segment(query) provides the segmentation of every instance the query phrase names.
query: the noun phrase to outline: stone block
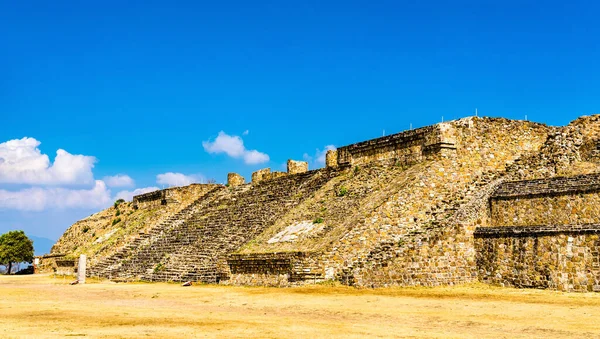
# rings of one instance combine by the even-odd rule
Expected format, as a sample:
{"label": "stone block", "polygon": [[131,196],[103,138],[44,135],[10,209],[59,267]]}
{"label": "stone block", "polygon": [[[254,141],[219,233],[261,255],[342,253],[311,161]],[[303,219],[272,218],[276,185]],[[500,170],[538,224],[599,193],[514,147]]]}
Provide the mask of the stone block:
{"label": "stone block", "polygon": [[263,168],[265,169],[261,169],[252,173],[252,183],[257,183],[261,181],[270,179],[271,175],[271,171],[270,168]]}
{"label": "stone block", "polygon": [[338,166],[338,155],[337,150],[328,150],[326,153],[326,167],[329,168],[334,168]]}
{"label": "stone block", "polygon": [[289,159],[287,163],[287,170],[288,174],[292,174],[303,173],[308,171],[308,163],[303,161],[297,161]]}
{"label": "stone block", "polygon": [[244,177],[236,173],[228,173],[228,175],[227,182],[228,186],[233,187],[237,186],[242,185],[246,182],[245,181]]}

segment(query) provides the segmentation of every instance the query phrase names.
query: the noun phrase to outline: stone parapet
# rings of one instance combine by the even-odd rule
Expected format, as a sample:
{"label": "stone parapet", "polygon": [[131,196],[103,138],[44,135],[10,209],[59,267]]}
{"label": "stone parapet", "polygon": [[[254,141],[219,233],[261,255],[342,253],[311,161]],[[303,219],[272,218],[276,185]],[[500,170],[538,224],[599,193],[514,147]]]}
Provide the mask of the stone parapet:
{"label": "stone parapet", "polygon": [[451,156],[456,149],[455,142],[455,129],[451,123],[442,123],[434,125],[407,131],[338,148],[337,151],[337,165],[359,165],[375,161],[389,161],[397,164],[410,165],[432,157],[437,155],[446,156]]}
{"label": "stone parapet", "polygon": [[477,227],[474,233],[474,237],[479,238],[515,237],[523,237],[538,236],[553,235],[565,233],[579,233],[600,234],[600,224],[586,224],[584,225],[558,225],[536,226],[516,226],[494,227]]}
{"label": "stone parapet", "polygon": [[541,179],[505,182],[498,187],[490,199],[490,211],[492,219],[492,225],[501,227],[510,226],[564,225],[577,224],[587,224],[600,223],[600,211],[596,207],[600,202],[600,174],[595,173],[568,177],[556,177]]}
{"label": "stone parapet", "polygon": [[217,184],[193,184],[183,187],[174,187],[155,191],[139,195],[133,197],[133,204],[135,209],[140,208],[144,209],[151,208],[155,208],[163,205],[179,203],[184,197],[199,197],[217,187],[222,186]]}
{"label": "stone parapet", "polygon": [[228,186],[233,187],[237,186],[242,185],[246,182],[245,181],[244,177],[236,173],[228,173],[228,178],[227,182]]}
{"label": "stone parapet", "polygon": [[335,150],[327,150],[326,155],[326,167],[329,168],[334,168],[338,166],[338,154],[337,149]]}
{"label": "stone parapet", "polygon": [[579,193],[596,192],[600,192],[600,173],[589,174],[573,176],[566,176],[529,180],[506,182],[499,186],[492,196],[492,199],[508,199],[530,197],[545,195],[575,194]]}
{"label": "stone parapet", "polygon": [[287,162],[287,172],[288,174],[292,174],[303,173],[308,171],[308,162],[302,161],[297,161],[289,159]]}
{"label": "stone parapet", "polygon": [[271,176],[271,172],[270,168],[265,168],[256,171],[252,173],[252,183],[257,183],[264,180],[269,180]]}

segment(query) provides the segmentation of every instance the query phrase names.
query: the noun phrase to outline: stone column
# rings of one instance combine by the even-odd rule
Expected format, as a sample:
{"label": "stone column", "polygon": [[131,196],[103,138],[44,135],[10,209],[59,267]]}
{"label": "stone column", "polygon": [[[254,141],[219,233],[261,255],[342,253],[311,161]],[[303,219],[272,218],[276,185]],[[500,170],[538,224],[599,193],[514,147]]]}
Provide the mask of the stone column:
{"label": "stone column", "polygon": [[79,258],[77,277],[77,279],[79,284],[83,284],[85,283],[86,275],[86,255],[81,254]]}

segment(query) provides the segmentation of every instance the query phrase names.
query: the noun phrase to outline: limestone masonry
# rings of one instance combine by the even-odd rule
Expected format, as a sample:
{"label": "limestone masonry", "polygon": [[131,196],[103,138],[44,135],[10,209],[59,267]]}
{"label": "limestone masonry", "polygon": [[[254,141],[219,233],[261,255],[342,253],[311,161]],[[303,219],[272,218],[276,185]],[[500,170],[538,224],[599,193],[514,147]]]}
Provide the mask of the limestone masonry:
{"label": "limestone masonry", "polygon": [[69,274],[77,269],[75,261],[81,253],[87,256],[87,276],[98,276],[118,280],[171,281],[197,281],[220,284],[286,286],[332,280],[358,287],[450,285],[477,281],[504,286],[547,288],[565,291],[600,291],[600,122],[600,115],[582,117],[563,127],[552,127],[527,121],[471,117],[411,130],[327,151],[325,168],[309,170],[307,162],[288,160],[286,172],[273,172],[268,168],[254,172],[249,183],[239,174],[229,173],[226,185],[193,185],[156,191],[134,197],[133,202],[118,204],[76,223],[67,230],[43,262],[46,267]]}

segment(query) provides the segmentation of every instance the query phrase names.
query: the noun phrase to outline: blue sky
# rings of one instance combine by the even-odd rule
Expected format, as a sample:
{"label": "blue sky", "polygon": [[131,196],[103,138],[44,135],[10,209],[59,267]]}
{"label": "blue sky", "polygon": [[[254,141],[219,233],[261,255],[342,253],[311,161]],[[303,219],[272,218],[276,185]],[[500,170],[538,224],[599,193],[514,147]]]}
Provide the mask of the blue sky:
{"label": "blue sky", "polygon": [[[138,189],[211,178],[223,183],[231,170],[248,178],[253,170],[266,167],[281,171],[286,160],[308,157],[313,168],[320,165],[317,159],[328,145],[341,146],[406,129],[471,115],[477,107],[480,115],[522,118],[563,126],[578,116],[600,112],[600,45],[597,18],[600,8],[596,2],[512,1],[246,1],[132,2],[0,1],[0,157],[7,158],[0,162],[0,233],[17,228],[34,235],[57,239],[71,223],[100,209],[122,192]],[[56,166],[57,150],[64,150],[60,164]]]}

